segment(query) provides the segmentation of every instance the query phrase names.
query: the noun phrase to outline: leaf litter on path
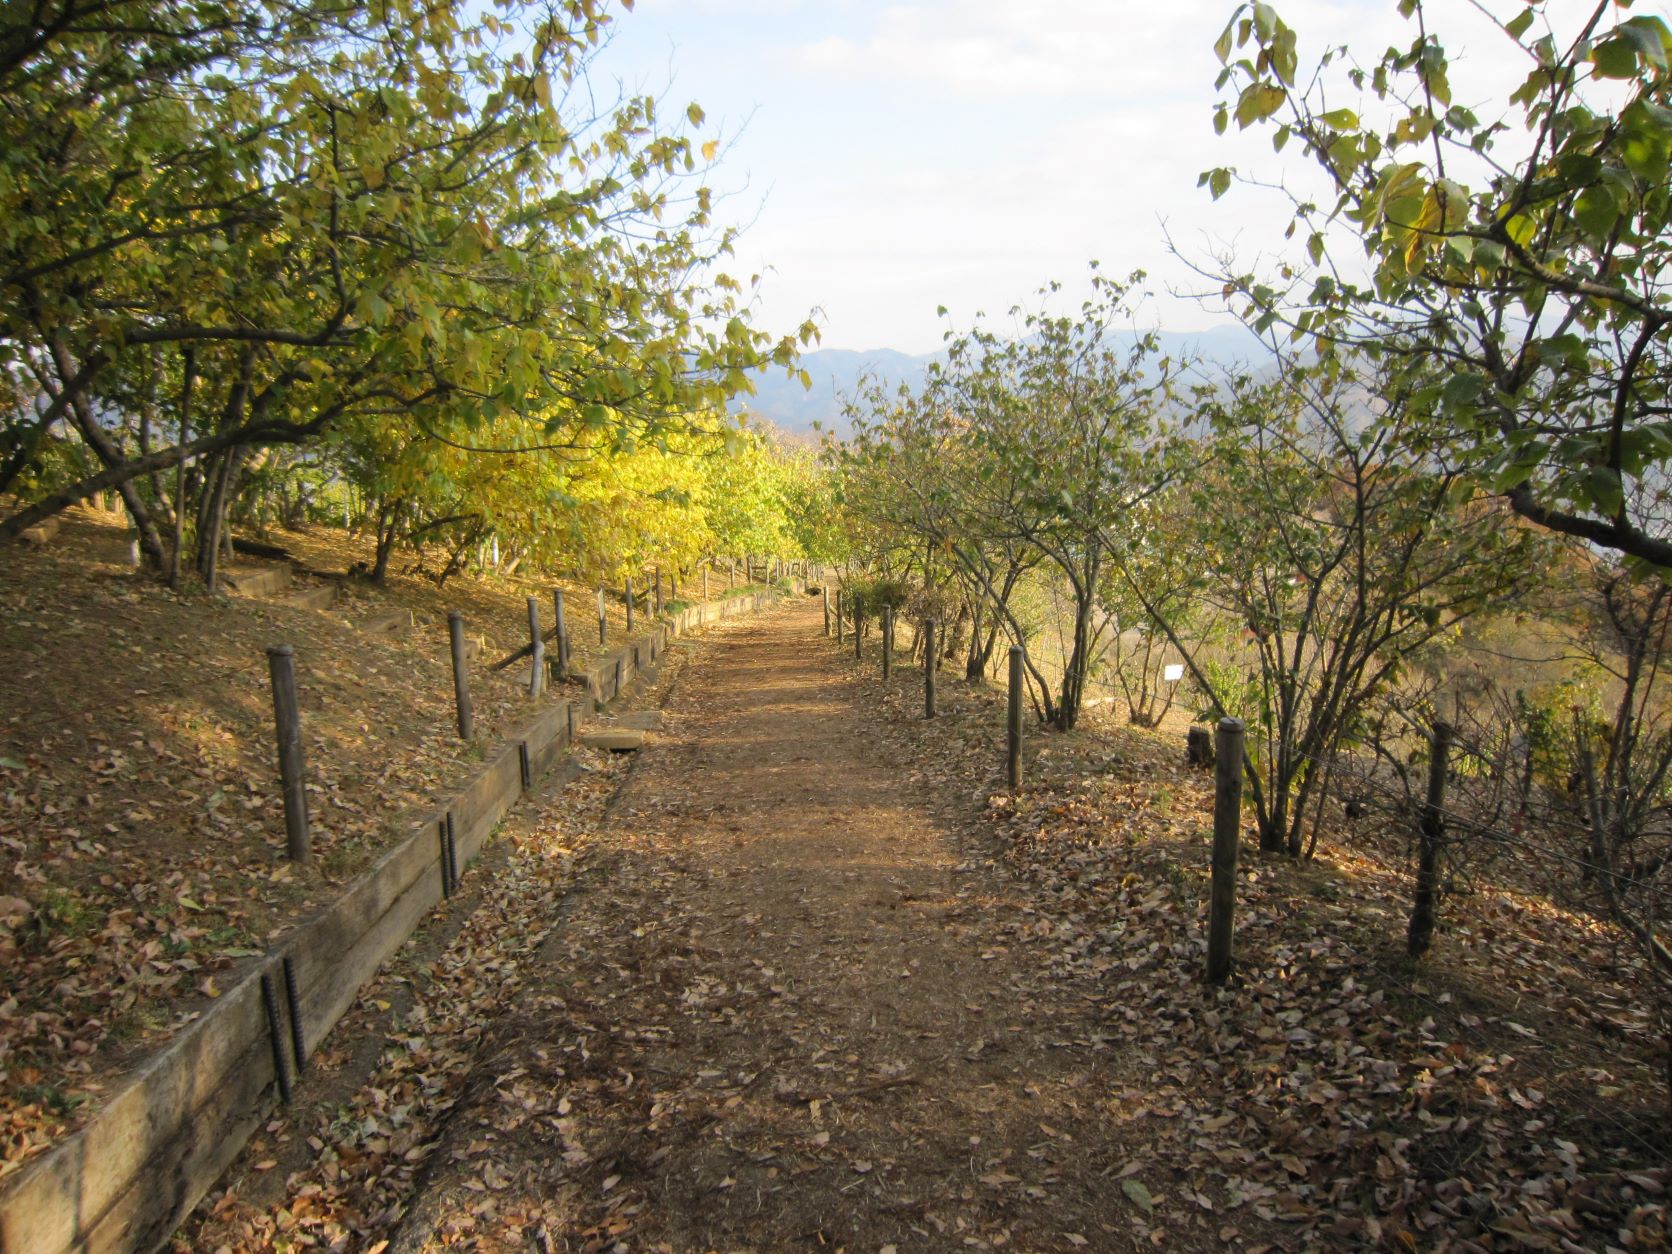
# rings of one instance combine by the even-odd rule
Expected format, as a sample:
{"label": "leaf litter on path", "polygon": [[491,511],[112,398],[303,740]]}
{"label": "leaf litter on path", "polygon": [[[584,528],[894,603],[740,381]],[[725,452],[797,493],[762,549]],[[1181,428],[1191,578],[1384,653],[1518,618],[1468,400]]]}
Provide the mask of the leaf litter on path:
{"label": "leaf litter on path", "polygon": [[[282,1197],[253,1204],[246,1174],[201,1211],[187,1239],[237,1250],[293,1247],[510,1250],[903,1249],[1653,1249],[1665,1245],[1666,1171],[1643,1103],[1595,1106],[1575,1094],[1638,1094],[1642,1066],[1573,1045],[1574,1009],[1530,1001],[1549,973],[1533,962],[1516,972],[1517,1008],[1486,998],[1461,963],[1412,973],[1389,957],[1403,887],[1356,854],[1332,848],[1316,868],[1246,861],[1239,886],[1238,979],[1225,991],[1200,986],[1207,790],[1159,740],[1124,730],[1053,739],[1019,799],[998,788],[1002,730],[992,693],[956,686],[940,720],[922,722],[909,673],[886,686],[817,638],[818,614],[792,610],[725,630],[692,656],[668,707],[667,726],[623,779],[589,775],[518,828],[500,881],[442,958],[407,976],[415,1001],[370,1081],[312,1131],[276,1123],[268,1139],[303,1137],[317,1160],[292,1170]],[[1523,903],[1493,895],[1477,906],[1494,928],[1547,923]],[[1483,925],[1458,910],[1456,935]]]}

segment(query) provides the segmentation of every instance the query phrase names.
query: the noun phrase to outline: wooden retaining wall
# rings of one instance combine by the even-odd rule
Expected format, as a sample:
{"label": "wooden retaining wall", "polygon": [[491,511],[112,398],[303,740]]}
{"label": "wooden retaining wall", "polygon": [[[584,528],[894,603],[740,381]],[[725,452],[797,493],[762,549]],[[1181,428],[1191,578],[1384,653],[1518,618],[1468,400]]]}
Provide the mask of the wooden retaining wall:
{"label": "wooden retaining wall", "polygon": [[736,614],[759,610],[776,599],[777,593],[762,591],[715,601],[702,602],[687,606],[647,633],[607,657],[585,674],[586,687],[594,702],[601,705],[612,700],[631,683],[634,676],[657,660],[673,638]]}
{"label": "wooden retaining wall", "polygon": [[[500,747],[453,801],[422,821],[321,913],[296,927],[123,1084],[88,1124],[0,1185],[0,1254],[43,1254],[151,1251],[162,1244],[231,1163],[280,1099],[272,1034],[275,1027],[292,1076],[296,1072],[283,962],[290,958],[305,1054],[312,1054],[369,981],[443,897],[443,834],[450,814],[458,869],[463,872],[528,783],[538,780],[562,755],[586,716],[585,702],[564,701],[541,712]],[[615,652],[586,674],[590,698],[600,705],[612,700],[681,633],[770,604],[777,594],[763,592],[690,606]],[[264,974],[276,986],[279,1022],[270,1026],[261,988]]]}

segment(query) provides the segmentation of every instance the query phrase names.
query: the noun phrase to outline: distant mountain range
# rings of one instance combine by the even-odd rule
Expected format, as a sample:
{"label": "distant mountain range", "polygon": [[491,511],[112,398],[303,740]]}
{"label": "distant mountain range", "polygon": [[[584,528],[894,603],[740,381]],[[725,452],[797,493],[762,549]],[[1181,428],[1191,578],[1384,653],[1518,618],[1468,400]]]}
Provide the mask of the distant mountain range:
{"label": "distant mountain range", "polygon": [[[769,421],[790,435],[816,436],[822,431],[841,437],[849,432],[842,414],[843,400],[853,394],[863,376],[871,375],[892,385],[919,386],[930,363],[944,358],[942,353],[912,355],[889,349],[866,350],[820,349],[802,355],[801,364],[812,378],[812,388],[804,389],[798,379],[787,378],[782,370],[762,371],[755,376],[755,395],[735,399],[733,408]],[[1212,367],[1263,361],[1268,354],[1259,341],[1241,325],[1230,325],[1202,331],[1160,334],[1163,351],[1170,355],[1193,355]]]}

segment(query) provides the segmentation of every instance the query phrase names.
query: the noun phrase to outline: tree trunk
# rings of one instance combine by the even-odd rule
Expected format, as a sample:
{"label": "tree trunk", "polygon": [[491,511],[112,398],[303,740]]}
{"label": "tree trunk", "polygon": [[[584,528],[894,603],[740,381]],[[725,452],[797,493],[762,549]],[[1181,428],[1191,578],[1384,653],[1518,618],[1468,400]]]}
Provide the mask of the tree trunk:
{"label": "tree trunk", "polygon": [[402,502],[392,504],[380,503],[376,514],[376,544],[374,565],[369,578],[373,583],[380,586],[385,582],[402,512]]}
{"label": "tree trunk", "polygon": [[475,529],[466,533],[450,555],[448,560],[436,579],[437,587],[443,587],[447,579],[462,569],[465,554],[471,546],[478,543],[480,532]]}
{"label": "tree trunk", "polygon": [[1085,672],[1088,666],[1092,604],[1090,596],[1080,596],[1077,591],[1075,612],[1074,641],[1061,684],[1055,723],[1059,731],[1072,731],[1077,723],[1083,697]]}
{"label": "tree trunk", "polygon": [[204,495],[199,514],[197,563],[208,590],[212,592],[217,588],[218,570],[223,550],[230,554],[230,536],[227,520],[239,476],[247,451],[245,446],[234,445],[220,454],[212,473],[205,477]]}
{"label": "tree trunk", "polygon": [[[160,534],[134,482],[129,478],[117,485],[147,561],[153,570],[160,572],[165,569],[167,560]],[[101,463],[108,469],[115,469],[125,460],[100,426],[85,392],[77,391],[72,398],[69,409],[79,434]],[[67,353],[58,345],[53,346],[53,357],[61,379],[69,380],[76,376]]]}
{"label": "tree trunk", "polygon": [[1270,812],[1258,821],[1261,852],[1282,854],[1286,852],[1287,846],[1285,828],[1286,812],[1286,794],[1279,788],[1273,790]]}
{"label": "tree trunk", "polygon": [[1439,852],[1445,829],[1443,808],[1448,754],[1452,732],[1448,724],[1440,723],[1434,729],[1426,796],[1419,827],[1419,856],[1411,914],[1408,921],[1407,952],[1413,958],[1421,957],[1431,946],[1439,890],[1438,873]]}
{"label": "tree trunk", "polygon": [[[145,476],[151,490],[151,502],[156,511],[163,514],[162,522],[166,525],[172,525],[172,512],[166,504],[167,498],[162,488],[159,470],[153,469]],[[152,406],[148,401],[139,418],[138,439],[141,458],[149,459],[153,453],[150,437],[151,413]]]}
{"label": "tree trunk", "polygon": [[971,631],[966,658],[965,677],[967,681],[986,680],[999,625],[997,612],[987,616],[984,626],[980,600],[978,601],[972,614]]}
{"label": "tree trunk", "polygon": [[178,592],[181,586],[186,502],[187,468],[188,457],[185,451],[189,438],[191,402],[194,392],[196,377],[195,349],[188,347],[183,352],[178,445],[181,451],[175,464],[172,544],[169,561],[169,580],[171,588]]}
{"label": "tree trunk", "polygon": [[967,598],[960,603],[957,613],[950,624],[944,628],[944,646],[941,651],[942,658],[950,658],[964,651],[965,633],[969,620],[969,608]]}

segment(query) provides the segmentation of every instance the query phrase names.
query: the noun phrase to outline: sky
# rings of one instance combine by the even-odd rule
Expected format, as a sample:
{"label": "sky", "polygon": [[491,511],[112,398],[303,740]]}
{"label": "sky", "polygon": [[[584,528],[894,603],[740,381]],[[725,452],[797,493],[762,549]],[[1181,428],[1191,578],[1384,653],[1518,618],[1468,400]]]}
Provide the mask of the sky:
{"label": "sky", "polygon": [[[1276,157],[1266,128],[1216,137],[1210,124],[1218,65],[1211,47],[1236,6],[1224,0],[637,0],[593,65],[593,81],[651,93],[679,108],[696,101],[727,146],[714,180],[725,220],[747,224],[730,271],[740,277],[761,274],[754,323],[782,335],[812,314],[822,327],[822,348],[935,350],[948,324],[936,311],[943,305],[961,328],[979,312],[998,317],[1054,279],[1076,300],[1092,259],[1107,273],[1148,272],[1144,321],[1170,331],[1193,331],[1234,321],[1224,306],[1191,298],[1204,285],[1166,245],[1199,260],[1228,248],[1247,261],[1282,248],[1288,216],[1278,195],[1240,186],[1216,203],[1196,183],[1202,170],[1225,164],[1266,179],[1307,177],[1297,145]],[[1275,0],[1280,15],[1298,32],[1303,67],[1327,46],[1349,41],[1364,61],[1415,36],[1392,0]],[[1468,84],[1485,103],[1526,72],[1465,0],[1430,0],[1430,22],[1443,19],[1461,103]],[[1510,14],[1516,0],[1496,0]]]}

